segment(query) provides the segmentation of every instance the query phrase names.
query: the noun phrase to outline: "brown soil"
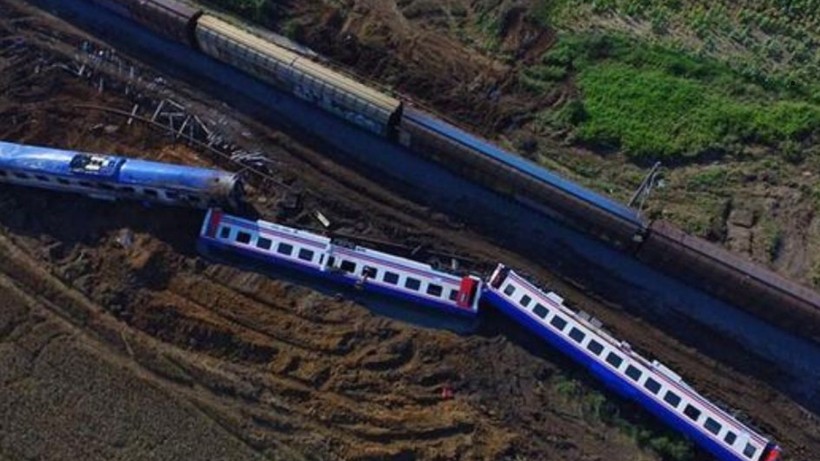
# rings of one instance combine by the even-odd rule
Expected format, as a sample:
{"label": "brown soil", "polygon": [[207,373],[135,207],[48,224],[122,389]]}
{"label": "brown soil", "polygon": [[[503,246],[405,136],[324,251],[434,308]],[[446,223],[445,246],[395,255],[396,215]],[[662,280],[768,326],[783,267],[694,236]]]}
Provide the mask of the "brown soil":
{"label": "brown soil", "polygon": [[[0,458],[23,459],[226,459],[491,459],[630,460],[659,458],[614,423],[604,422],[588,398],[601,388],[570,362],[503,319],[490,316],[477,334],[462,335],[379,316],[355,302],[274,277],[203,261],[193,247],[201,216],[199,212],[97,202],[77,197],[5,186],[0,189],[0,365]],[[551,274],[465,230],[449,218],[407,202],[273,130],[260,126],[176,82],[155,92],[174,91],[174,99],[204,117],[219,113],[230,120],[224,128],[239,146],[261,149],[277,162],[276,180],[304,193],[306,210],[319,209],[349,232],[474,255],[481,268],[501,259],[529,271],[584,309],[601,318],[615,333],[679,371],[699,389],[742,411],[781,441],[793,458],[820,459],[820,431],[816,418],[766,385],[667,337],[663,332],[562,282]],[[129,110],[133,102],[117,92],[100,91],[60,68],[42,65],[70,60],[80,32],[10,0],[0,1],[0,38],[25,37],[27,50],[0,56],[0,140],[209,164],[217,162],[209,152],[188,147],[141,123],[126,124],[123,117],[76,107],[83,103]],[[264,216],[273,217],[286,189],[256,183],[252,197]],[[629,404],[613,399],[620,415],[638,424],[658,426]],[[286,224],[310,224],[307,210],[285,219]],[[752,365],[738,349],[735,365]],[[443,387],[454,388],[454,399],[442,399]]]}

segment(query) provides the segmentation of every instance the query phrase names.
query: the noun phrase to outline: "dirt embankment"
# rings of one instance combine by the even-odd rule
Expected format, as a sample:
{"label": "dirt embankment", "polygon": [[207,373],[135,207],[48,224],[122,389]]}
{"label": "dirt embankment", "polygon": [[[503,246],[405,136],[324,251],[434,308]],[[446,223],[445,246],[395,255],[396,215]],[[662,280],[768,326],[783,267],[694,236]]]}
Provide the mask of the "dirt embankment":
{"label": "dirt embankment", "polygon": [[[476,335],[460,335],[383,317],[350,300],[266,275],[208,262],[196,256],[194,244],[202,213],[97,202],[77,197],[5,186],[0,189],[0,328],[0,367],[11,372],[0,377],[0,455],[16,458],[35,456],[57,459],[211,458],[326,459],[491,459],[630,460],[659,458],[614,424],[601,419],[600,385],[504,318],[489,317]],[[820,436],[816,419],[766,385],[706,359],[649,325],[605,305],[463,229],[449,219],[408,203],[273,130],[259,126],[179,84],[174,100],[234,119],[236,138],[264,148],[292,188],[304,191],[305,210],[285,222],[307,224],[310,209],[320,209],[348,230],[375,237],[410,241],[470,254],[484,261],[506,260],[553,284],[577,305],[597,315],[616,332],[684,374],[698,387],[742,410],[774,434],[795,457],[820,458]],[[28,9],[12,24],[2,18],[0,35],[25,37],[32,54],[0,62],[5,70],[0,105],[0,139],[92,151],[125,153],[146,158],[173,158],[195,164],[214,164],[209,154],[172,141],[165,133],[100,112],[76,109],[82,103],[130,109],[132,102],[120,94],[101,91],[59,68],[34,72],[38,54],[58,54],[57,40],[41,40],[43,35],[77,33]],[[277,211],[271,199],[285,196],[281,189],[250,193],[264,215],[271,216]],[[656,425],[630,405],[615,400],[615,411],[648,427]],[[454,398],[442,397],[443,389],[453,389]]]}

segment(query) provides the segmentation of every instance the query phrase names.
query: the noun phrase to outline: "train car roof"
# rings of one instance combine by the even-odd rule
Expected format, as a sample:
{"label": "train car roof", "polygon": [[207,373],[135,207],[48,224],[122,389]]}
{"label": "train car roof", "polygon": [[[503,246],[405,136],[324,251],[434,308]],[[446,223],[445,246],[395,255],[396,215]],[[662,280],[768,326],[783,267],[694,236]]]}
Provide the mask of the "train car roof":
{"label": "train car roof", "polygon": [[71,177],[85,177],[89,179],[112,179],[123,185],[136,185],[198,190],[214,187],[224,187],[235,182],[235,174],[215,169],[187,166],[120,157],[115,155],[97,154],[4,142],[0,142],[0,168]]}
{"label": "train car roof", "polygon": [[583,187],[527,160],[504,150],[487,141],[465,131],[428,113],[415,109],[405,109],[404,116],[416,122],[433,131],[447,136],[466,146],[482,152],[494,159],[525,173],[535,178],[554,185],[580,199],[599,206],[620,217],[637,225],[641,225],[643,221],[637,211],[613,200]]}

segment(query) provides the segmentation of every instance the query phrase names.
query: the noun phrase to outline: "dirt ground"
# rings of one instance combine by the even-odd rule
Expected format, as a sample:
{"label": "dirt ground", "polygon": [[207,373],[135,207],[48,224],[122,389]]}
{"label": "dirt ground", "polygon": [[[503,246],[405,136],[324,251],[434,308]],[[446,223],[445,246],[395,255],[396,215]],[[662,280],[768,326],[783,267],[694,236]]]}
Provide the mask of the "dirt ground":
{"label": "dirt ground", "polygon": [[[638,441],[637,430],[662,436],[664,429],[634,406],[614,398],[578,368],[511,323],[490,314],[475,334],[458,334],[385,317],[344,296],[322,292],[290,281],[203,260],[194,248],[202,212],[109,203],[3,185],[0,189],[0,423],[0,459],[324,459],[653,460],[660,457]],[[820,425],[815,417],[764,384],[736,370],[747,366],[739,349],[734,363],[716,363],[622,310],[595,300],[534,265],[487,242],[449,218],[410,203],[268,127],[260,126],[176,81],[138,89],[146,97],[173,94],[175,100],[205,117],[220,114],[228,119],[222,128],[236,144],[264,151],[278,165],[272,182],[251,181],[250,198],[264,217],[282,216],[279,203],[293,190],[301,191],[304,208],[283,217],[285,223],[312,225],[309,210],[319,209],[347,232],[475,256],[481,269],[500,259],[523,268],[605,322],[614,333],[678,371],[698,389],[742,412],[782,443],[791,459],[820,459]],[[1,140],[231,167],[207,150],[190,147],[143,123],[78,105],[91,105],[130,110],[133,97],[99,87],[53,64],[72,63],[83,34],[12,0],[1,0],[0,9],[0,136]],[[612,411],[630,423],[631,430],[601,415],[600,405],[589,404],[601,392],[612,402]],[[441,398],[444,387],[454,389],[453,399]],[[705,346],[737,347],[706,341]]]}

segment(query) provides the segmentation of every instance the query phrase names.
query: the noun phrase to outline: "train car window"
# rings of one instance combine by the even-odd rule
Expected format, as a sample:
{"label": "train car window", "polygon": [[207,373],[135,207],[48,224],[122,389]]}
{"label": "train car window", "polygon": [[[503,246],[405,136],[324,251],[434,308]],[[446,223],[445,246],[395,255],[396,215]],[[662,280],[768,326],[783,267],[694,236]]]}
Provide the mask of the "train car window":
{"label": "train car window", "polygon": [[524,294],[521,298],[519,302],[523,307],[528,307],[532,300],[528,295]]}
{"label": "train car window", "polygon": [[304,249],[300,249],[298,254],[298,258],[305,261],[312,261],[314,257],[314,252],[310,250],[306,249],[302,248]]}
{"label": "train car window", "polygon": [[588,343],[587,348],[589,350],[595,354],[595,355],[599,355],[603,352],[603,347],[600,343],[593,339]]}
{"label": "train car window", "polygon": [[245,244],[249,244],[253,236],[249,233],[241,231],[237,233],[236,241],[239,243]]}
{"label": "train car window", "polygon": [[560,331],[563,331],[567,324],[567,321],[561,317],[557,315],[552,318],[552,319],[550,323],[556,328]]}
{"label": "train car window", "polygon": [[399,279],[399,275],[395,273],[391,272],[385,272],[383,279],[384,282],[390,284],[395,285],[397,284]]}
{"label": "train car window", "polygon": [[135,189],[132,187],[123,187],[119,189],[121,192],[129,194],[133,194],[135,193]]}
{"label": "train car window", "polygon": [[455,289],[451,289],[449,293],[449,300],[452,301],[456,301],[458,297],[458,293],[459,291]]}
{"label": "train car window", "polygon": [[573,327],[568,335],[579,344],[583,341],[585,337],[585,333],[584,333],[580,330],[577,328]]}
{"label": "train car window", "polygon": [[164,191],[164,194],[167,199],[172,200],[178,200],[179,198],[179,193],[172,191]]}
{"label": "train car window", "polygon": [[157,198],[158,196],[158,191],[153,189],[150,189],[146,188],[145,190],[144,188],[144,193],[150,197]]}
{"label": "train car window", "polygon": [[648,378],[644,384],[644,387],[648,390],[654,394],[658,394],[661,388],[661,386],[658,382],[651,378]]}
{"label": "train car window", "polygon": [[281,243],[280,243],[277,249],[277,253],[289,256],[292,254],[293,250],[293,246],[289,244],[283,242]]}
{"label": "train car window", "polygon": [[671,405],[671,406],[676,407],[680,404],[681,400],[681,399],[678,395],[671,391],[667,391],[667,392],[664,397],[664,401]]}
{"label": "train car window", "polygon": [[420,280],[408,277],[405,282],[405,287],[411,290],[419,290],[421,284]]}
{"label": "train car window", "polygon": [[18,178],[23,179],[27,179],[30,177],[26,174],[17,172],[13,174]]}
{"label": "train car window", "polygon": [[67,180],[62,178],[57,178],[57,182],[63,185],[70,185],[70,181]]}
{"label": "train car window", "polygon": [[231,227],[223,226],[220,232],[220,238],[223,239],[229,239],[231,231]]}
{"label": "train car window", "polygon": [[737,436],[734,432],[730,431],[729,430],[725,436],[724,435],[724,440],[727,444],[732,445],[734,444],[737,438]]}
{"label": "train car window", "polygon": [[606,362],[618,369],[623,362],[622,356],[621,358],[618,354],[617,354],[613,352],[610,352],[606,358]]}
{"label": "train car window", "polygon": [[356,271],[356,263],[348,260],[342,260],[342,262],[340,266],[341,270],[347,272],[351,273],[355,273]]}
{"label": "train car window", "polygon": [[378,271],[375,267],[371,266],[364,266],[361,273],[362,276],[367,277],[372,279],[377,277],[378,273]]}
{"label": "train car window", "polygon": [[549,310],[541,304],[537,302],[533,310],[534,314],[542,319],[546,318],[549,312]]}
{"label": "train car window", "polygon": [[0,170],[0,177],[4,177],[7,176],[8,173],[6,171],[2,170]]}
{"label": "train car window", "polygon": [[691,404],[687,404],[684,410],[684,414],[688,417],[694,421],[697,421],[700,416],[702,412]]}
{"label": "train car window", "polygon": [[84,187],[89,188],[93,188],[93,184],[89,182],[85,181],[80,181],[78,184]]}
{"label": "train car window", "polygon": [[642,376],[642,372],[637,368],[632,365],[629,365],[626,370],[625,374],[632,379],[637,382],[641,377]]}
{"label": "train car window", "polygon": [[101,189],[111,191],[115,190],[116,189],[112,186],[108,184],[104,183],[98,183],[97,186]]}
{"label": "train car window", "polygon": [[504,294],[510,296],[514,293],[516,289],[515,288],[512,284],[509,284],[504,290]]}
{"label": "train car window", "polygon": [[443,287],[439,285],[431,284],[429,284],[426,291],[428,295],[434,296],[436,297],[440,297],[443,291]]}
{"label": "train car window", "polygon": [[752,459],[753,459],[756,453],[756,448],[752,445],[749,443],[747,443],[743,453],[747,458]]}
{"label": "train car window", "polygon": [[716,435],[719,433],[722,427],[721,424],[716,421],[710,417],[708,418],[707,418],[704,424],[704,428],[706,429],[713,434]]}
{"label": "train car window", "polygon": [[269,250],[272,246],[272,240],[267,238],[262,237],[258,237],[256,246],[261,249],[264,250]]}
{"label": "train car window", "polygon": [[45,176],[41,175],[35,175],[35,178],[40,181],[45,182],[50,182],[49,178]]}

